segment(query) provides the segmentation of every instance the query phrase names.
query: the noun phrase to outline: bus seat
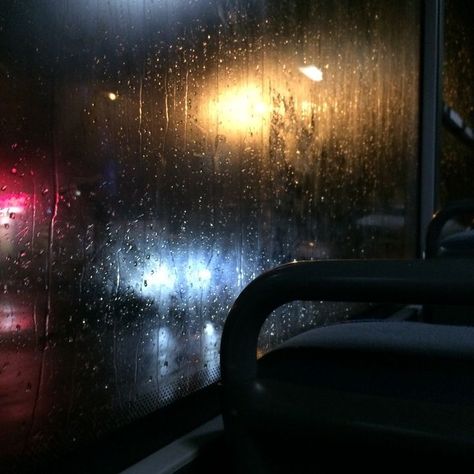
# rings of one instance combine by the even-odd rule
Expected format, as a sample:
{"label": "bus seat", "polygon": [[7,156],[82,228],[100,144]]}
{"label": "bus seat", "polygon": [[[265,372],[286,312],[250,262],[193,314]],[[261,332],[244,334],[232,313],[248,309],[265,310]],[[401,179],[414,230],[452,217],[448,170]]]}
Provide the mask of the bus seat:
{"label": "bus seat", "polygon": [[455,312],[458,304],[474,304],[474,270],[455,258],[418,261],[302,262],[281,267],[260,277],[249,285],[236,301],[224,328],[221,351],[221,362],[225,424],[236,472],[315,472],[328,462],[333,466],[360,465],[368,467],[384,454],[391,463],[405,462],[414,455],[426,464],[444,459],[474,458],[474,382],[471,375],[474,362],[474,328],[410,322],[347,322],[311,330],[293,338],[256,362],[256,348],[259,329],[266,318],[275,308],[292,300],[321,300],[368,301],[430,304],[449,303]]}
{"label": "bus seat", "polygon": [[[468,199],[451,203],[436,213],[428,227],[426,238],[426,258],[474,258],[474,231],[471,227],[474,214],[474,200]],[[423,308],[422,319],[427,322],[442,324],[474,325],[474,308],[468,306],[461,308],[460,306],[454,314],[450,307],[436,306],[427,306]],[[463,222],[458,222],[459,218]]]}
{"label": "bus seat", "polygon": [[469,199],[451,203],[436,213],[428,226],[426,237],[426,258],[434,258],[439,256],[448,257],[470,257],[474,256],[474,230],[470,229],[466,229],[466,226],[456,225],[455,230],[450,236],[443,235],[446,228],[451,221],[455,223],[454,219],[464,217],[467,215],[474,215],[474,200]]}
{"label": "bus seat", "polygon": [[474,230],[470,229],[462,232],[451,235],[442,239],[439,244],[439,256],[444,257],[474,257]]}

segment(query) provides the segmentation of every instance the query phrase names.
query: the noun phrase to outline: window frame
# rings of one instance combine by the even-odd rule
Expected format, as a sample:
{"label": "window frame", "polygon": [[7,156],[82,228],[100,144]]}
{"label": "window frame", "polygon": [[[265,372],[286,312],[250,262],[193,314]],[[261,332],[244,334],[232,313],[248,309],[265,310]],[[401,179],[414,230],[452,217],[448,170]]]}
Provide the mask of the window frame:
{"label": "window frame", "polygon": [[420,107],[421,114],[420,129],[420,160],[418,185],[419,195],[418,244],[418,257],[423,257],[425,250],[426,232],[430,221],[439,204],[439,173],[440,151],[440,135],[442,119],[442,75],[444,35],[445,0],[424,0],[422,7],[423,24],[422,29],[421,56]]}

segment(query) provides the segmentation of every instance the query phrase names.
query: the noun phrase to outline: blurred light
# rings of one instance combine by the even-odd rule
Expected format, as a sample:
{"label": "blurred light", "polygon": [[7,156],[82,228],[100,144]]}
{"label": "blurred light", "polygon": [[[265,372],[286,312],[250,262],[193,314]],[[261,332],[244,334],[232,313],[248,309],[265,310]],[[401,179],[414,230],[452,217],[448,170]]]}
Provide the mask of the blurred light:
{"label": "blurred light", "polygon": [[0,209],[0,213],[3,212],[10,213],[8,214],[14,213],[14,214],[23,212],[24,208],[19,206],[12,206],[12,207]]}
{"label": "blurred light", "polygon": [[108,97],[111,101],[115,101],[117,99],[117,95],[115,93],[111,92],[110,91],[107,95]]}
{"label": "blurred light", "polygon": [[215,328],[211,322],[206,322],[203,329],[202,334],[202,339],[204,344],[202,347],[202,354],[203,358],[204,366],[209,370],[217,369],[219,365],[219,344],[220,334],[219,330]]}
{"label": "blurred light", "polygon": [[186,276],[188,284],[192,287],[196,289],[203,289],[209,285],[212,275],[211,271],[198,263],[193,263],[191,261],[187,269]]}
{"label": "blurred light", "polygon": [[306,118],[311,117],[313,109],[314,109],[314,104],[308,101],[302,101],[301,106],[301,110],[302,116]]}
{"label": "blurred light", "polygon": [[32,316],[32,308],[26,303],[17,304],[13,301],[9,302],[4,302],[0,304],[0,333],[10,333],[31,330],[33,329],[34,323]]}
{"label": "blurred light", "polygon": [[147,282],[151,285],[163,287],[168,288],[172,288],[175,282],[175,278],[166,266],[162,265],[150,273],[146,278]]}
{"label": "blurred light", "polygon": [[9,194],[0,198],[0,225],[3,225],[9,223],[12,215],[20,214],[24,213],[27,200],[27,196],[23,193],[16,194]]}
{"label": "blurred light", "polygon": [[210,323],[209,322],[205,324],[204,331],[204,335],[210,337],[214,335],[215,331],[214,326]]}
{"label": "blurred light", "polygon": [[207,269],[202,269],[197,272],[198,279],[204,282],[208,282],[211,278],[211,272]]}
{"label": "blurred light", "polygon": [[159,375],[162,377],[166,376],[170,371],[177,370],[174,366],[176,358],[172,355],[176,353],[177,342],[175,338],[168,327],[165,326],[160,328],[155,332],[156,336],[154,340],[155,345],[154,350],[157,350],[159,371]]}
{"label": "blurred light", "polygon": [[12,218],[17,214],[21,214],[23,212],[23,208],[21,207],[10,207],[8,208],[0,208],[0,225],[4,225],[9,223]]}
{"label": "blurred light", "polygon": [[24,193],[10,193],[0,197],[0,208],[5,209],[20,208],[21,210],[17,212],[23,212],[25,206],[27,202],[28,196]]}
{"label": "blurred light", "polygon": [[313,65],[309,66],[299,67],[299,71],[305,75],[307,77],[313,81],[317,82],[321,82],[323,79],[323,73],[320,69]]}
{"label": "blurred light", "polygon": [[158,343],[160,352],[166,352],[166,350],[170,348],[170,344],[172,347],[172,337],[170,332],[168,328],[164,327],[163,327],[158,330]]}
{"label": "blurred light", "polygon": [[221,94],[217,99],[210,102],[210,116],[222,126],[230,131],[254,130],[263,126],[271,108],[265,101],[260,88],[253,86],[232,88]]}

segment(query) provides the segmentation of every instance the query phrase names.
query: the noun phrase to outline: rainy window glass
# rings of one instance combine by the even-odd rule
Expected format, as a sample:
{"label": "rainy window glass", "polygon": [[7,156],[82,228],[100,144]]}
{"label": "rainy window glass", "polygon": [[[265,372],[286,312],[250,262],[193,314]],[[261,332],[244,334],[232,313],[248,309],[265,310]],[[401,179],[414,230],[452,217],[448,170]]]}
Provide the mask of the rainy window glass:
{"label": "rainy window glass", "polygon": [[447,0],[445,12],[445,32],[443,82],[443,96],[444,104],[440,175],[440,195],[442,206],[448,202],[468,198],[474,198],[474,189],[472,185],[472,179],[474,175],[474,32],[472,28],[472,21],[474,17],[474,4],[466,0]]}
{"label": "rainy window glass", "polygon": [[[265,270],[294,259],[407,257],[414,256],[419,114],[419,1],[243,0],[3,0],[0,14],[0,460],[24,453],[40,453],[54,446],[76,446],[91,433],[105,432],[156,409],[219,379],[218,351],[223,323],[232,302],[247,283]],[[349,315],[346,304],[314,311],[289,309],[280,324],[266,327],[264,346],[272,336]]]}

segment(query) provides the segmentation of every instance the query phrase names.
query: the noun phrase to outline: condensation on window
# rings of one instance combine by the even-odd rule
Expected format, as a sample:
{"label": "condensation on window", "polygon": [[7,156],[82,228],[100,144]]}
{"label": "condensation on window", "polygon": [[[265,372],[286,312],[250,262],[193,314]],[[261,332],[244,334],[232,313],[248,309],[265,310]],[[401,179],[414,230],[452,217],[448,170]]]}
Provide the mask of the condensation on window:
{"label": "condensation on window", "polygon": [[[158,408],[218,379],[220,335],[229,307],[244,286],[263,271],[298,259],[412,257],[415,244],[419,82],[419,1],[188,0],[3,1],[0,16],[0,394],[0,459],[20,454],[45,451],[54,446],[72,446]],[[347,305],[317,306],[289,310],[266,324],[261,343],[262,351],[271,346],[273,338],[350,315]]]}

